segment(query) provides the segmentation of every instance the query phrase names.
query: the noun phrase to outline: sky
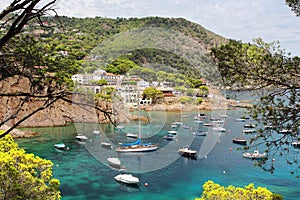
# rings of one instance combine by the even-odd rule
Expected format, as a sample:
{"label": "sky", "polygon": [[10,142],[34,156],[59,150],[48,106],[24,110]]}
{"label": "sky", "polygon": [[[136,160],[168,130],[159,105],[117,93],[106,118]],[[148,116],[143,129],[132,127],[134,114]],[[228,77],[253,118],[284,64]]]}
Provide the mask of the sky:
{"label": "sky", "polygon": [[[110,18],[123,17],[127,18],[132,17],[158,16],[163,17],[181,17],[201,25],[207,29],[226,38],[241,40],[244,42],[251,42],[255,38],[261,38],[266,42],[279,41],[281,45],[287,52],[291,52],[293,56],[300,56],[300,18],[295,15],[286,4],[284,0],[190,0],[60,0],[55,7],[59,15],[63,15],[73,17],[93,17],[97,16]],[[10,0],[1,0],[0,5],[1,10],[9,4]]]}

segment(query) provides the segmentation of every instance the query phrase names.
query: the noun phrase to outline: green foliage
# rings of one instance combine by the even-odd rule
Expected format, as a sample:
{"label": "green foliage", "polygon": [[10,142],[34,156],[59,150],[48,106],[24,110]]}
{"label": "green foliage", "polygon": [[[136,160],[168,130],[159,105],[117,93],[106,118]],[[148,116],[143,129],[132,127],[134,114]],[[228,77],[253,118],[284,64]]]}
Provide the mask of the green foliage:
{"label": "green foliage", "polygon": [[194,96],[195,94],[195,89],[190,88],[186,90],[186,94],[189,96]]}
{"label": "green foliage", "polygon": [[154,102],[154,103],[158,101],[156,100],[162,99],[164,97],[163,93],[159,90],[158,90],[154,87],[149,87],[147,88],[146,88],[143,92],[142,96],[146,98],[152,98],[152,102]]}
{"label": "green foliage", "polygon": [[108,84],[106,80],[105,79],[101,79],[96,81],[92,80],[91,83],[91,84],[101,86],[107,85]]}
{"label": "green foliage", "polygon": [[105,69],[108,72],[116,74],[120,74],[124,75],[131,69],[135,67],[138,67],[134,62],[127,59],[123,59],[119,58],[115,60],[112,63],[107,65]]}
{"label": "green foliage", "polygon": [[196,200],[225,200],[229,199],[248,200],[256,199],[271,200],[280,199],[281,195],[275,194],[274,194],[266,188],[260,187],[255,188],[253,183],[249,184],[250,185],[243,187],[245,188],[235,187],[231,185],[227,187],[222,186],[213,182],[214,181],[208,180],[203,186],[203,192],[201,198],[196,198]]}
{"label": "green foliage", "polygon": [[208,95],[209,93],[209,88],[206,86],[201,86],[200,85],[199,90],[198,96],[204,97]]}
{"label": "green foliage", "polygon": [[189,103],[190,103],[194,100],[190,97],[186,96],[181,96],[179,100],[180,103],[184,104]]}
{"label": "green foliage", "polygon": [[[6,136],[0,139],[0,199],[9,199],[13,200],[24,199],[28,199],[37,200],[41,199],[52,200],[60,199],[60,193],[58,189],[60,184],[59,180],[52,178],[52,168],[53,164],[52,162],[38,157],[31,154],[27,154],[24,150],[19,148],[10,135],[6,135]],[[1,133],[4,131],[0,131]]]}
{"label": "green foliage", "polygon": [[95,99],[99,98],[104,101],[108,102],[112,102],[113,100],[114,95],[115,91],[115,88],[113,87],[106,87],[102,88],[101,92],[96,94],[95,98],[97,98]]}
{"label": "green foliage", "polygon": [[197,104],[201,104],[203,102],[203,98],[199,97],[197,99]]}
{"label": "green foliage", "polygon": [[[283,145],[298,140],[298,134],[288,134],[284,137],[277,138],[275,134],[284,129],[289,130],[293,133],[298,133],[300,125],[300,102],[299,98],[300,92],[299,72],[300,62],[300,57],[290,57],[280,46],[278,42],[268,43],[263,42],[262,39],[255,39],[255,44],[243,43],[239,41],[230,40],[228,43],[212,49],[212,55],[214,60],[218,67],[226,86],[229,86],[234,89],[238,89],[254,91],[256,96],[260,96],[260,101],[256,102],[252,109],[249,110],[249,115],[261,125],[273,125],[273,131],[263,128],[259,132],[261,133],[257,136],[253,135],[251,146],[264,145],[265,151],[271,155],[291,155],[286,157],[288,163],[297,165],[296,171],[298,171],[299,164],[297,156],[290,154],[290,148]],[[266,159],[259,162],[258,166],[261,166],[265,171],[273,172],[275,169],[272,163]]]}

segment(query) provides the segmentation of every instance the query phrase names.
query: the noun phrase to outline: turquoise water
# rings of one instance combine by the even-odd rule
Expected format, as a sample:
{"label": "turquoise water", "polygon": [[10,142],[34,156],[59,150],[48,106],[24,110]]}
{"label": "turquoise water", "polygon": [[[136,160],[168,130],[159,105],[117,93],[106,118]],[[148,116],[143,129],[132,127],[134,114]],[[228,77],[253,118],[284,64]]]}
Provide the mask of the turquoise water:
{"label": "turquoise water", "polygon": [[[235,149],[241,146],[232,143],[232,138],[240,136],[243,129],[243,124],[234,121],[244,114],[244,109],[235,111],[227,111],[228,117],[225,124],[226,132],[204,137],[194,137],[192,133],[194,129],[205,129],[195,123],[193,117],[196,113],[155,112],[149,113],[152,120],[151,126],[144,124],[143,129],[143,142],[160,142],[160,149],[154,152],[135,154],[116,154],[114,150],[108,150],[101,147],[98,142],[106,140],[116,145],[120,142],[129,142],[134,140],[125,138],[125,133],[121,131],[116,131],[111,125],[83,124],[71,124],[65,127],[41,128],[32,129],[42,134],[38,137],[29,139],[17,139],[16,142],[27,151],[44,158],[52,160],[54,164],[54,177],[60,179],[63,200],[78,200],[82,199],[93,200],[108,200],[121,199],[144,200],[162,200],[166,199],[183,200],[189,200],[200,196],[202,191],[201,187],[208,179],[223,185],[233,185],[243,187],[251,182],[258,186],[266,187],[272,191],[281,194],[288,200],[299,199],[300,193],[300,181],[290,174],[292,167],[286,164],[285,157],[275,157],[275,172],[271,174],[254,165],[255,161],[242,158],[242,151]],[[110,168],[105,161],[105,157],[118,156],[129,172],[139,177],[141,182],[136,188],[115,182],[114,178],[119,172]],[[214,140],[218,139],[210,152],[195,160],[181,157],[177,154],[177,149],[186,144],[204,153]],[[177,141],[165,141],[162,137],[174,121],[181,121],[192,127],[188,129],[179,128]],[[74,138],[78,133],[86,135],[89,139],[85,144],[77,143]],[[54,150],[53,144],[61,142],[65,143],[69,150],[61,151]],[[137,122],[129,124],[124,124],[126,132],[137,132]],[[101,135],[92,134],[94,129],[101,130]],[[294,154],[299,151],[293,148],[290,153]],[[205,150],[199,149],[208,144]],[[215,115],[207,111],[206,115]],[[148,186],[143,185],[148,182]]]}

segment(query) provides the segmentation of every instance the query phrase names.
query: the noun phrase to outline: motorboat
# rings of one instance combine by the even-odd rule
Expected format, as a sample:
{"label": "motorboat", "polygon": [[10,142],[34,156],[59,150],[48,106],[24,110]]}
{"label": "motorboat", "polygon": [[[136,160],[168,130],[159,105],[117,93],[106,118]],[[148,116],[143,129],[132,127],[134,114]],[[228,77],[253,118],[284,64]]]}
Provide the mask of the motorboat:
{"label": "motorboat", "polygon": [[213,127],[212,130],[218,132],[224,132],[227,130],[225,128],[221,127]]}
{"label": "motorboat", "polygon": [[188,157],[196,157],[197,155],[197,151],[193,150],[192,151],[189,147],[185,147],[180,149],[179,148],[178,152],[180,155]]}
{"label": "motorboat", "polygon": [[101,142],[101,146],[105,148],[112,149],[113,147],[111,143],[105,142]]}
{"label": "motorboat", "polygon": [[222,118],[228,118],[228,115],[224,114],[219,114],[219,117]]}
{"label": "motorboat", "polygon": [[247,158],[256,159],[262,159],[266,157],[266,153],[259,153],[259,152],[258,150],[254,150],[254,152],[252,153],[248,153],[250,152],[243,153],[243,157]]}
{"label": "motorboat", "polygon": [[258,131],[255,129],[245,129],[241,132],[246,133],[256,133]]}
{"label": "motorboat", "polygon": [[169,129],[168,134],[171,134],[176,135],[178,132],[174,130],[170,130]]}
{"label": "motorboat", "polygon": [[172,134],[168,134],[164,136],[163,139],[167,140],[171,140],[175,139],[175,135]]}
{"label": "motorboat", "polygon": [[201,126],[212,127],[214,125],[211,123],[205,123]]}
{"label": "motorboat", "polygon": [[93,133],[97,135],[101,133],[100,132],[99,130],[94,130]]}
{"label": "motorboat", "polygon": [[116,129],[120,130],[126,128],[122,125],[118,125],[117,127],[116,125]]}
{"label": "motorboat", "polygon": [[209,133],[206,131],[196,131],[192,133],[195,135],[198,136],[205,136]]}
{"label": "motorboat", "polygon": [[244,118],[238,118],[234,121],[239,122],[245,122],[247,120]]}
{"label": "motorboat", "polygon": [[181,127],[184,129],[189,129],[190,127],[190,126],[185,124]]}
{"label": "motorboat", "polygon": [[291,143],[292,145],[293,146],[299,148],[300,146],[300,141],[295,141]]}
{"label": "motorboat", "polygon": [[118,168],[117,169],[121,168],[121,162],[118,158],[114,157],[109,157],[111,158],[107,158],[107,161],[110,166],[114,168]]}
{"label": "motorboat", "polygon": [[76,141],[83,142],[87,141],[88,138],[86,136],[82,135],[78,135],[75,137]]}
{"label": "motorboat", "polygon": [[292,130],[285,129],[281,129],[283,130],[278,131],[278,133],[283,134],[291,134],[292,132]]}
{"label": "motorboat", "polygon": [[247,140],[240,138],[234,138],[232,139],[233,143],[243,145],[247,145]]}
{"label": "motorboat", "polygon": [[245,123],[244,128],[254,128],[257,127],[253,124],[246,124]]}
{"label": "motorboat", "polygon": [[131,133],[127,133],[126,136],[126,137],[133,138],[138,138],[138,135],[136,134]]}
{"label": "motorboat", "polygon": [[59,144],[55,144],[54,147],[59,150],[64,150],[66,146],[66,145],[62,143],[57,143]]}
{"label": "motorboat", "polygon": [[120,174],[116,176],[115,175],[114,179],[120,182],[127,184],[138,184],[140,182],[139,178],[136,177],[131,174]]}

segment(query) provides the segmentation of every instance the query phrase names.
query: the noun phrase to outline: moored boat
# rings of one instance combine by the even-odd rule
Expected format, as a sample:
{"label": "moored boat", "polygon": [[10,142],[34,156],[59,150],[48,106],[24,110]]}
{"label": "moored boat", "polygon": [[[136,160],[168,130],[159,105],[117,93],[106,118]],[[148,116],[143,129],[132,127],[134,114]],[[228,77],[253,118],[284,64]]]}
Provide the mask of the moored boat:
{"label": "moored boat", "polygon": [[234,121],[239,122],[245,122],[247,120],[244,118],[238,118]]}
{"label": "moored boat", "polygon": [[244,128],[254,128],[257,127],[253,124],[246,124],[245,123]]}
{"label": "moored boat", "polygon": [[266,153],[259,153],[259,152],[258,150],[254,150],[254,152],[252,153],[248,153],[250,152],[243,153],[243,157],[247,158],[256,159],[262,159],[266,157]]}
{"label": "moored boat", "polygon": [[163,139],[167,140],[171,140],[175,139],[175,135],[173,134],[168,134],[164,136]]}
{"label": "moored boat", "polygon": [[105,148],[112,149],[113,147],[111,143],[105,142],[101,142],[101,146]]}
{"label": "moored boat", "polygon": [[257,132],[256,129],[245,129],[244,128],[243,133],[256,133]]}
{"label": "moored boat", "polygon": [[205,136],[209,133],[206,131],[196,131],[192,133],[195,135],[198,136]]}
{"label": "moored boat", "polygon": [[66,145],[62,143],[57,143],[59,144],[55,144],[54,146],[56,149],[63,150],[65,149]]}
{"label": "moored boat", "polygon": [[234,138],[232,139],[233,143],[234,143],[242,145],[247,145],[247,140],[240,138]]}
{"label": "moored boat", "polygon": [[218,132],[224,132],[227,130],[225,128],[221,127],[213,127],[212,130]]}
{"label": "moored boat", "polygon": [[169,129],[168,134],[171,134],[176,135],[177,133],[178,132],[174,130],[170,130]]}
{"label": "moored boat", "polygon": [[86,136],[82,135],[78,135],[75,137],[76,141],[83,142],[87,141],[88,138]]}
{"label": "moored boat", "polygon": [[136,139],[138,140],[133,143],[129,143],[121,144],[116,150],[116,152],[122,153],[131,152],[145,152],[154,151],[158,149],[159,148],[159,144],[145,143],[141,143],[140,139]]}
{"label": "moored boat", "polygon": [[180,149],[179,148],[178,152],[180,155],[188,157],[196,157],[197,155],[197,151],[193,150],[192,151],[189,147],[185,147]]}
{"label": "moored boat", "polygon": [[131,133],[127,133],[126,136],[126,137],[133,138],[138,138],[138,135],[136,134]]}
{"label": "moored boat", "polygon": [[114,168],[118,168],[117,169],[121,168],[121,162],[118,158],[112,157],[111,158],[107,158],[107,161],[110,166]]}
{"label": "moored boat", "polygon": [[295,141],[291,143],[292,145],[293,146],[299,148],[300,146],[300,141]]}
{"label": "moored boat", "polygon": [[139,178],[136,177],[131,174],[120,174],[116,176],[115,175],[114,179],[120,182],[128,184],[138,184],[140,182]]}

